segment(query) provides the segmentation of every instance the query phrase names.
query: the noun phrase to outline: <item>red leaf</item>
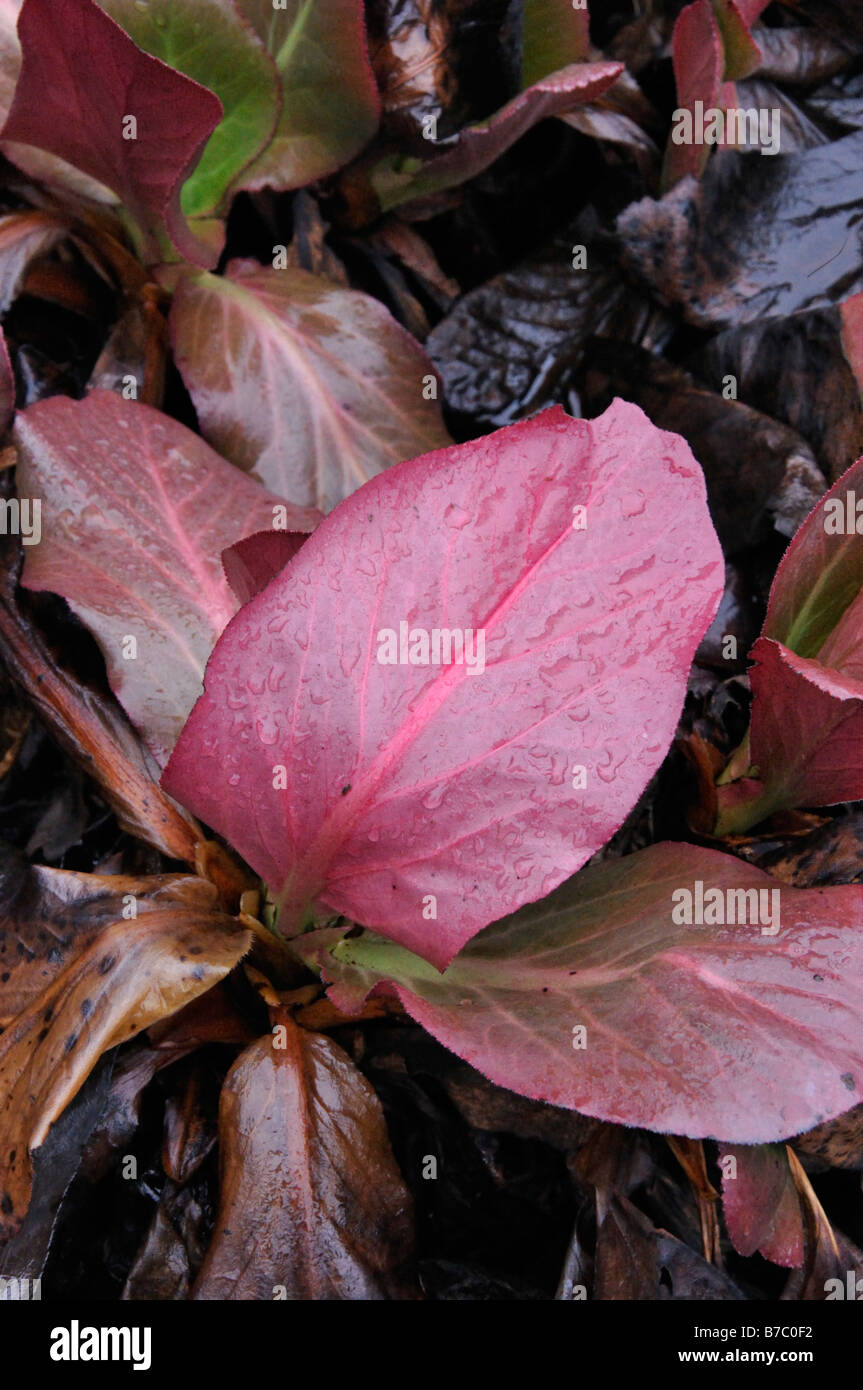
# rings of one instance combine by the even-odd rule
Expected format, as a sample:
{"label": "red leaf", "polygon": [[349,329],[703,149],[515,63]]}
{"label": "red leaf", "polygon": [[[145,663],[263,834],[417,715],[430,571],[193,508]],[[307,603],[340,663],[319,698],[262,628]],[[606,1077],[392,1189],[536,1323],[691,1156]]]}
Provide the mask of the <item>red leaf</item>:
{"label": "red leaf", "polygon": [[[200,690],[203,668],[217,637],[238,607],[220,564],[222,551],[236,540],[283,519],[273,509],[284,508],[291,531],[311,528],[317,514],[291,507],[220,458],[190,430],[151,407],[99,390],[80,402],[54,396],[21,413],[14,433],[19,450],[18,483],[22,495],[41,498],[44,510],[42,543],[25,547],[24,586],[62,595],[100,640],[113,689],[159,762],[164,762]],[[129,656],[129,637],[135,638],[135,656]]]}
{"label": "red leaf", "polygon": [[753,703],[748,752],[743,745],[725,775],[739,774],[739,779],[719,786],[718,834],[742,831],[779,809],[803,806],[822,806],[863,798],[863,558],[858,531],[858,497],[863,513],[863,458],[840,478],[805,520],[784,555],[773,582],[762,634],[751,652]]}
{"label": "red leaf", "polygon": [[[62,158],[115,191],[142,227],[150,259],[161,259],[155,234],[163,220],[177,251],[197,265],[212,265],[216,258],[194,237],[180,210],[180,190],[222,114],[222,104],[212,92],[140,50],[126,34],[91,0],[25,0],[17,23],[23,61],[12,107],[0,138],[36,146]],[[136,138],[123,137],[126,117],[136,118]]]}
{"label": "red leaf", "polygon": [[[626,857],[592,865],[548,898],[489,928],[467,945],[443,975],[404,949],[367,934],[345,938],[341,931],[323,931],[301,940],[304,957],[321,965],[338,1008],[353,1011],[372,990],[393,989],[406,1010],[432,1035],[493,1081],[520,1093],[609,1121],[700,1138],[714,1136],[735,1143],[772,1142],[855,1106],[863,1081],[863,931],[863,886],[795,890],[727,854],[682,844],[660,844]],[[779,892],[778,934],[763,934],[777,902],[768,896],[760,924],[699,926],[674,923],[682,901],[672,896],[685,888],[696,901],[698,883],[720,891],[728,919],[728,889]]]}
{"label": "red leaf", "polygon": [[[559,407],[482,439],[413,460],[379,475],[330,515],[281,575],[236,618],[209,661],[204,697],[195,708],[163,779],[165,788],[215,826],[286,901],[280,926],[296,932],[313,902],[379,929],[442,965],[488,920],[544,894],[584,863],[614,833],[664,756],[678,719],[692,654],[720,600],[724,563],[706,510],[704,480],[683,439],[655,429],[637,407],[617,401],[597,421],[572,420]],[[467,660],[448,665],[442,630],[458,630]],[[403,664],[405,638],[415,629],[414,654],[430,664]]]}
{"label": "red leaf", "polygon": [[758,1252],[772,1262],[785,1267],[799,1267],[803,1262],[805,1250],[805,1231],[798,1193],[784,1148],[764,1145],[752,1146],[724,1145],[720,1153],[724,1215],[729,1234],[736,1250],[746,1257]]}
{"label": "red leaf", "polygon": [[[748,76],[761,65],[761,52],[749,31],[749,25],[765,6],[758,0],[696,0],[682,10],[676,21],[672,38],[673,61],[678,108],[694,114],[696,102],[701,102],[706,111],[712,108],[723,109],[737,105],[735,82]],[[677,143],[674,130],[666,150],[664,181],[666,188],[687,174],[698,176],[703,171],[710,153],[710,144]]]}
{"label": "red leaf", "polygon": [[602,61],[594,63],[573,63],[550,74],[520,93],[486,121],[466,128],[459,133],[454,147],[423,164],[412,172],[403,172],[401,155],[382,161],[373,171],[372,182],[384,212],[407,201],[412,203],[466,182],[487,168],[524,134],[542,119],[560,114],[582,103],[593,101],[615,82],[625,69],[620,63]]}
{"label": "red leaf", "polygon": [[306,534],[270,530],[248,536],[229,547],[222,553],[222,564],[228,582],[241,607],[263,589],[297,552],[306,539]]}

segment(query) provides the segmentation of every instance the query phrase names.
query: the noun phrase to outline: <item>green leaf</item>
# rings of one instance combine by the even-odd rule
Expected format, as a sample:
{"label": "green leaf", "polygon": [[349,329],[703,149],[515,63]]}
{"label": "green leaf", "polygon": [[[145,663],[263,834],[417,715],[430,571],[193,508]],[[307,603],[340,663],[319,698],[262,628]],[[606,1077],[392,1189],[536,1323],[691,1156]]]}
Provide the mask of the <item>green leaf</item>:
{"label": "green leaf", "polygon": [[284,0],[284,8],[275,8],[272,0],[237,0],[237,5],[273,57],[282,85],[283,99],[280,119],[272,141],[236,186],[247,190],[269,187],[281,190],[301,187],[346,164],[372,137],[379,121],[379,98],[368,56],[361,0]]}
{"label": "green leaf", "polygon": [[220,209],[228,189],[268,143],[275,131],[281,108],[281,87],[274,63],[260,39],[230,0],[135,0],[100,0],[101,6],[143,50],[217,93],[225,114],[206,145],[198,165],[182,189],[181,206],[187,217],[200,216]]}

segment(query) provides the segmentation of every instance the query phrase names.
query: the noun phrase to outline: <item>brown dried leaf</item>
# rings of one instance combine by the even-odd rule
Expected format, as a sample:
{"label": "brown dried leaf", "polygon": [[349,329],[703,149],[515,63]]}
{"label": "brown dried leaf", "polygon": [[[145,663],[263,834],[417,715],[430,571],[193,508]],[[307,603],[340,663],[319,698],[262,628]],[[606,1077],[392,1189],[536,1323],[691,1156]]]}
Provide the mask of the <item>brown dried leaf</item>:
{"label": "brown dried leaf", "polygon": [[194,906],[176,905],[150,911],[133,921],[114,921],[0,1036],[0,1130],[4,1136],[0,1160],[0,1233],[15,1230],[28,1206],[32,1173],[31,1151],[40,1148],[52,1124],[79,1089],[102,1054],[155,1022],[176,1012],[191,999],[205,992],[233,968],[248,948],[249,936],[231,918]]}

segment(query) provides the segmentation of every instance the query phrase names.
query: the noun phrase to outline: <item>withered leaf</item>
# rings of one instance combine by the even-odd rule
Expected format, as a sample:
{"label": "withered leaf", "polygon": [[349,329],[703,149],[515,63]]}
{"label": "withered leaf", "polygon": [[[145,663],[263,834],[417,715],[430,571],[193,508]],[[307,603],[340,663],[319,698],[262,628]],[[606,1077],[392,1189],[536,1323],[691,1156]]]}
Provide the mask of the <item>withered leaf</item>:
{"label": "withered leaf", "polygon": [[411,1296],[406,1271],[412,1244],[411,1202],[392,1154],[381,1109],[375,1093],[343,1051],[327,1038],[301,1029],[283,1016],[285,1047],[276,1047],[277,1035],[261,1038],[243,1052],[226,1077],[220,1108],[221,1204],[214,1239],[191,1297],[200,1300],[376,1300]]}
{"label": "withered leaf", "polygon": [[202,879],[179,874],[144,877],[117,875],[92,875],[28,864],[25,856],[6,846],[0,846],[0,1026],[4,1026],[33,1002],[51,982],[114,921],[163,909],[175,903],[205,911],[215,906],[217,889]]}
{"label": "withered leaf", "polygon": [[235,966],[249,947],[249,935],[230,918],[200,907],[175,904],[146,912],[135,920],[114,922],[19,1015],[0,1036],[0,1130],[4,1136],[0,1153],[0,1233],[14,1231],[28,1207],[32,1174],[32,1152],[41,1146],[52,1124],[78,1090],[102,1054],[209,989]]}

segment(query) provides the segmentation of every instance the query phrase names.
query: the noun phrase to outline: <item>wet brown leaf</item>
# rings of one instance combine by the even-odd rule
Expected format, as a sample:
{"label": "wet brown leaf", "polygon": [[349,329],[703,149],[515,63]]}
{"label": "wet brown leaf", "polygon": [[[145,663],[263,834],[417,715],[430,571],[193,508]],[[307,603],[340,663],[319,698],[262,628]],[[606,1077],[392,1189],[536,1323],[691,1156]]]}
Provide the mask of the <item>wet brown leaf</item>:
{"label": "wet brown leaf", "polygon": [[113,922],[0,1035],[0,1128],[4,1137],[0,1157],[0,1232],[14,1230],[24,1215],[29,1200],[32,1170],[32,1152],[41,1146],[51,1126],[105,1052],[178,1009],[226,975],[248,950],[249,936],[231,919],[200,907],[175,905],[149,911],[136,920]]}
{"label": "wet brown leaf", "polygon": [[113,922],[161,910],[175,903],[204,912],[216,906],[216,888],[200,879],[182,875],[135,877],[119,875],[92,875],[30,865],[22,854],[0,845],[0,1026],[4,1026],[36,1000],[52,981]]}
{"label": "wet brown leaf", "polygon": [[327,1038],[303,1031],[283,1015],[285,1047],[276,1047],[277,1035],[262,1037],[243,1052],[225,1079],[220,1110],[221,1206],[213,1242],[192,1295],[196,1299],[376,1300],[411,1296],[405,1272],[412,1244],[411,1203],[392,1154],[380,1105],[373,1091],[344,1052]]}

